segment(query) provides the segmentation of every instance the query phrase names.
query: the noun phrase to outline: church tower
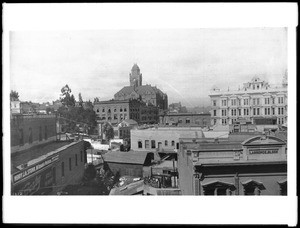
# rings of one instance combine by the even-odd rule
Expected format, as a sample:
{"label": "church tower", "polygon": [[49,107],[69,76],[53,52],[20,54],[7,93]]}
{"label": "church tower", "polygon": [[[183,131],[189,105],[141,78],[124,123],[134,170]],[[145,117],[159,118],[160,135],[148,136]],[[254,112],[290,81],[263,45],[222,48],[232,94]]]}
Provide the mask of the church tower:
{"label": "church tower", "polygon": [[142,86],[142,74],[140,73],[140,69],[136,63],[135,63],[132,68],[131,71],[130,75],[129,73],[130,79],[130,86],[139,87],[137,86]]}

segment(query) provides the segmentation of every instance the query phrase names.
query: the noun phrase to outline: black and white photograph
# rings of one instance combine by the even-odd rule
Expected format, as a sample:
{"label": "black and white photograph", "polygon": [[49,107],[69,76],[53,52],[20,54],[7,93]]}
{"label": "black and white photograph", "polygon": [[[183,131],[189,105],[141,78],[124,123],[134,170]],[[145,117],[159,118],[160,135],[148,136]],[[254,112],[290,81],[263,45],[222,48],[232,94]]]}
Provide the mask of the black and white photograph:
{"label": "black and white photograph", "polygon": [[[265,205],[278,213],[280,208],[286,213],[287,205],[293,204],[290,209],[295,210],[296,154],[295,128],[296,118],[296,55],[296,12],[283,20],[277,19],[277,26],[265,24],[251,26],[246,23],[229,26],[204,25],[196,11],[211,10],[219,4],[146,4],[103,4],[82,5],[86,18],[72,20],[82,4],[53,4],[63,25],[56,28],[46,18],[55,9],[29,4],[16,6],[15,14],[3,13],[7,22],[4,27],[4,87],[3,103],[4,125],[3,134],[5,144],[3,151],[5,161],[4,174],[5,186],[3,195],[12,202],[9,207],[38,209],[29,202],[26,207],[23,202],[37,201],[41,211],[31,213],[41,224],[46,215],[38,217],[46,206],[49,213],[56,213],[66,206],[69,215],[60,217],[52,223],[68,222],[76,223],[81,210],[88,215],[82,219],[84,223],[127,223],[130,219],[139,224],[203,224],[236,223],[229,220],[230,210],[243,210],[259,212]],[[40,24],[34,16],[24,20],[35,22],[33,27],[28,23],[18,28],[21,18],[15,17],[22,6],[26,16],[30,5],[33,15],[41,17]],[[170,18],[176,18],[180,5],[187,18],[170,27],[162,9],[170,9]],[[191,210],[193,219],[189,221],[175,217],[180,210]],[[210,223],[197,217],[198,207],[212,216]],[[297,5],[291,3],[282,5],[283,14],[297,9]],[[155,9],[159,9],[156,20],[149,20],[149,12],[142,16],[149,5],[155,18]],[[274,218],[274,223],[281,218],[286,224],[295,216],[294,211],[290,215]],[[213,219],[229,206],[228,210],[218,222]],[[275,208],[271,206],[277,200],[285,206]],[[93,21],[95,12],[106,12]],[[129,217],[121,216],[120,220],[109,220],[123,213]],[[5,12],[14,12],[7,3]],[[106,14],[111,16],[106,21],[102,21]],[[270,214],[256,223],[264,222]],[[296,220],[292,220],[289,225],[295,225]],[[214,213],[214,206],[221,204]],[[16,222],[24,220],[20,215]],[[82,28],[76,21],[83,22]],[[88,26],[92,20],[94,27]],[[280,7],[272,5],[278,11]]]}

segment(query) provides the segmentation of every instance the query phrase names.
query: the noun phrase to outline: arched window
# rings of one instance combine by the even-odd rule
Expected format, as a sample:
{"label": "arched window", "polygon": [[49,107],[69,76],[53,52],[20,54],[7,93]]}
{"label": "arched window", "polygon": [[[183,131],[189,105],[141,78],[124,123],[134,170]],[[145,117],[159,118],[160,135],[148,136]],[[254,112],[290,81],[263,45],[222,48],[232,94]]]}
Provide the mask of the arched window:
{"label": "arched window", "polygon": [[165,140],[165,146],[168,146],[168,140]]}
{"label": "arched window", "polygon": [[265,190],[265,188],[263,184],[263,183],[257,181],[251,180],[247,180],[249,181],[242,182],[242,184],[244,187],[244,195],[260,195],[262,190]]}
{"label": "arched window", "polygon": [[213,180],[202,184],[203,191],[204,195],[233,195],[233,191],[236,190],[234,184],[221,181],[217,180]]}

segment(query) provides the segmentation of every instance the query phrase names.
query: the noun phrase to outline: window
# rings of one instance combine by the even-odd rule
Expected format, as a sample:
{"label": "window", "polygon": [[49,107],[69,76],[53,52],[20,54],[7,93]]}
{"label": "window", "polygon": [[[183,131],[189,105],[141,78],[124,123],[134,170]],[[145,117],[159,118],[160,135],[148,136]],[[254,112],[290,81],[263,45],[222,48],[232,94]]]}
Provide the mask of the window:
{"label": "window", "polygon": [[33,141],[32,130],[32,129],[30,126],[29,131],[29,138],[28,141],[30,145]]}
{"label": "window", "polygon": [[232,106],[236,106],[236,99],[231,99],[231,104]]}
{"label": "window", "polygon": [[24,143],[23,129],[19,129],[19,145],[23,145]]}
{"label": "window", "polygon": [[213,106],[216,106],[216,100],[213,100]]}
{"label": "window", "polygon": [[108,113],[111,113],[111,111],[112,110],[108,109]]}
{"label": "window", "polygon": [[186,120],[187,125],[189,122],[190,124],[190,119],[188,117]]}
{"label": "window", "polygon": [[40,125],[39,130],[39,141],[42,141],[42,127]]}
{"label": "window", "polygon": [[178,123],[182,123],[182,119],[180,119],[179,118]]}
{"label": "window", "polygon": [[138,148],[142,148],[142,141],[138,141]]}
{"label": "window", "polygon": [[117,114],[114,114],[114,120],[117,120],[118,119]]}
{"label": "window", "polygon": [[222,110],[222,116],[226,116],[226,110]]}
{"label": "window", "polygon": [[75,164],[77,167],[78,163],[78,157],[76,153],[75,155]]}
{"label": "window", "polygon": [[97,109],[97,114],[99,111],[99,109]]}
{"label": "window", "polygon": [[176,143],[176,149],[179,149],[179,143]]}
{"label": "window", "polygon": [[249,115],[249,109],[244,109],[244,114],[245,116]]}
{"label": "window", "polygon": [[64,162],[62,162],[61,165],[61,175],[63,178],[65,174],[64,171]]}
{"label": "window", "polygon": [[283,104],[284,102],[284,98],[282,97],[278,97],[278,104]]}
{"label": "window", "polygon": [[238,109],[238,115],[241,116],[241,109]]}
{"label": "window", "polygon": [[227,100],[222,100],[222,106],[226,106],[227,104]]}
{"label": "window", "polygon": [[149,141],[150,140],[145,140],[145,146],[146,150],[148,148],[150,148]]}
{"label": "window", "polygon": [[226,119],[222,119],[222,125],[226,125],[227,124],[227,120]]}
{"label": "window", "polygon": [[168,146],[168,140],[165,140],[165,146]]}
{"label": "window", "polygon": [[269,104],[270,103],[270,99],[269,98],[265,98],[265,104]]}
{"label": "window", "polygon": [[171,146],[175,146],[175,141],[171,141]]}
{"label": "window", "polygon": [[154,148],[156,148],[155,141],[156,140],[151,140],[151,146],[152,150]]}
{"label": "window", "polygon": [[213,110],[213,116],[216,116],[216,110]]}
{"label": "window", "polygon": [[256,115],[256,110],[257,109],[253,108],[253,115]]}
{"label": "window", "polygon": [[214,125],[216,125],[217,121],[216,119],[212,120],[214,121]]}
{"label": "window", "polygon": [[72,169],[71,158],[69,158],[69,171],[73,170]]}
{"label": "window", "polygon": [[44,135],[45,140],[47,140],[48,139],[47,134],[47,126],[45,126],[45,130]]}
{"label": "window", "polygon": [[272,115],[275,115],[275,108],[272,108]]}
{"label": "window", "polygon": [[244,99],[244,105],[249,105],[249,99]]}
{"label": "window", "polygon": [[105,109],[103,107],[102,112],[105,112]]}
{"label": "window", "polygon": [[278,108],[278,115],[281,115],[281,108]]}
{"label": "window", "polygon": [[128,109],[124,108],[124,112],[128,111],[126,110]]}

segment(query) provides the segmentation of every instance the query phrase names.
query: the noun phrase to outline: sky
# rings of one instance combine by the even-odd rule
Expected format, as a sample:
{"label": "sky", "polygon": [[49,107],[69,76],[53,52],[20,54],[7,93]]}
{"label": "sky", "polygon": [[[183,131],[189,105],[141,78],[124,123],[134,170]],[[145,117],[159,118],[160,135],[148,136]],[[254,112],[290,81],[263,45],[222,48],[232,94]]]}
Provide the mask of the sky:
{"label": "sky", "polygon": [[168,95],[169,103],[179,102],[188,107],[209,105],[209,93],[213,85],[225,90],[237,89],[256,75],[272,84],[280,84],[287,68],[287,32],[285,28],[250,28],[232,29],[204,28],[202,29],[161,29],[93,30],[63,31],[24,31],[10,32],[9,42],[10,54],[10,77],[11,88],[19,93],[21,101],[44,102],[57,100],[60,96],[60,91],[63,86],[68,84],[77,100],[78,94],[82,94],[83,100],[94,100],[95,96],[102,100],[112,99],[116,93],[124,86],[129,85],[129,74],[133,64],[137,62],[143,76],[143,84],[150,84],[156,86]]}

